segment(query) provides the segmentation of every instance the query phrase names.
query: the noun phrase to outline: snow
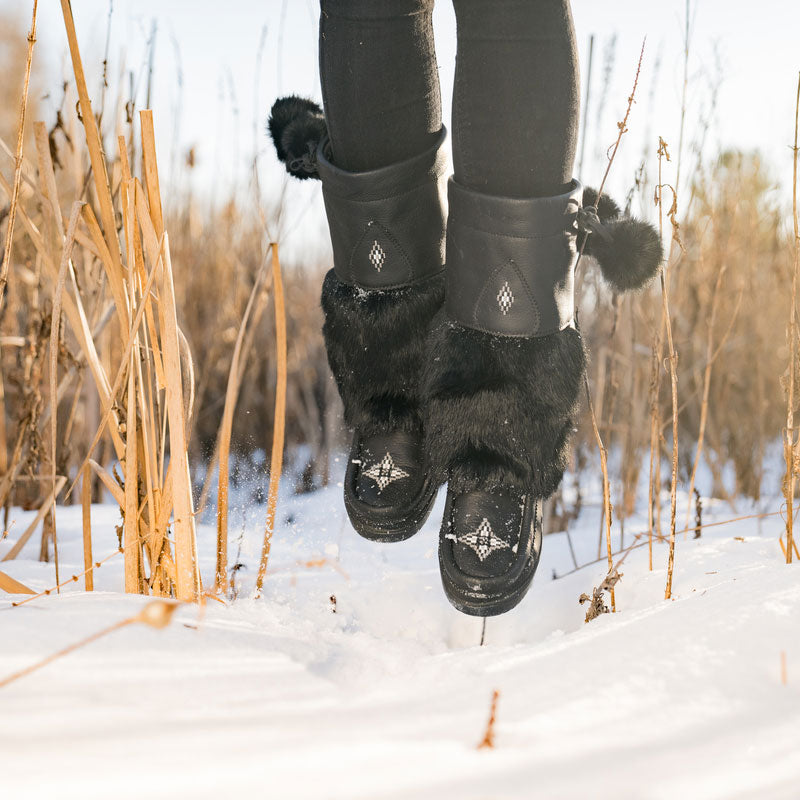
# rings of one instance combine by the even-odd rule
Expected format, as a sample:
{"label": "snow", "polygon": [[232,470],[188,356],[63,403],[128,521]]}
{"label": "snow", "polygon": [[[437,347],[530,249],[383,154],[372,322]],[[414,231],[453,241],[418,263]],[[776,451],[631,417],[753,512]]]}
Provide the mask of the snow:
{"label": "snow", "polygon": [[[668,548],[656,543],[653,572],[648,571],[647,546],[629,552],[616,593],[618,611],[585,624],[578,597],[601,583],[607,568],[601,561],[574,572],[564,533],[546,536],[539,573],[528,598],[512,613],[488,621],[485,646],[480,647],[481,621],[458,614],[443,598],[435,550],[443,493],[421,534],[402,544],[378,545],[360,539],[346,522],[338,487],[293,497],[285,486],[264,599],[252,599],[265,506],[251,503],[231,514],[231,559],[241,545],[238,600],[180,609],[164,631],[130,625],[0,690],[0,797],[44,798],[362,798],[797,798],[800,794],[800,566],[784,565],[778,542],[780,516],[708,528],[699,540],[678,536],[673,601],[663,599]],[[14,609],[9,595],[0,595],[0,678],[139,611],[148,599],[123,593],[121,556],[97,570],[94,594],[83,593],[81,584]],[[80,508],[57,510],[62,575],[82,569]],[[53,584],[53,566],[37,562],[38,542],[31,541],[18,559],[1,568],[38,591]],[[599,505],[589,503],[570,532],[580,564],[596,558]],[[107,505],[93,507],[95,559],[115,550],[118,509]],[[213,578],[214,524],[199,527],[202,572],[207,583]],[[494,689],[499,690],[494,749],[479,750]],[[1,558],[33,515],[15,509]],[[724,504],[705,501],[704,523],[733,516]],[[647,527],[642,517],[627,521],[626,539]]]}

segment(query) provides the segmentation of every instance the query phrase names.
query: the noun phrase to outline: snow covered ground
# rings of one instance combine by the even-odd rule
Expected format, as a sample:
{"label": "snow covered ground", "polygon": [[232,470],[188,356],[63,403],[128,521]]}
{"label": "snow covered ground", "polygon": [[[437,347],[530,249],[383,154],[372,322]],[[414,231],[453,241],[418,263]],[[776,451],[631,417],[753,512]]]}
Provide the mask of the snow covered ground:
{"label": "snow covered ground", "polygon": [[[525,602],[507,616],[489,620],[481,648],[481,621],[459,615],[443,598],[436,564],[437,531],[443,494],[423,532],[406,543],[379,546],[359,539],[346,522],[338,487],[308,495],[283,497],[264,600],[251,599],[264,515],[262,504],[231,515],[231,559],[241,543],[240,599],[225,606],[210,601],[203,615],[194,607],[181,608],[164,631],[132,625],[0,690],[0,798],[20,798],[399,798],[799,798],[800,779],[800,566],[784,566],[778,544],[779,516],[705,529],[699,541],[679,535],[673,601],[663,600],[667,547],[656,545],[654,572],[648,571],[646,546],[629,553],[617,591],[618,611],[585,624],[578,597],[600,583],[607,569],[602,562],[574,571],[564,533],[546,537],[538,577]],[[9,595],[0,595],[0,678],[135,612],[148,600],[122,594],[122,562],[117,557],[97,572],[93,595],[76,587],[13,609]],[[58,509],[62,575],[82,569],[79,507]],[[53,566],[37,562],[38,542],[31,541],[19,558],[1,568],[39,591],[53,584]],[[571,533],[580,564],[596,558],[599,506],[589,504]],[[118,513],[112,505],[93,508],[95,558],[114,551]],[[499,690],[494,749],[479,750],[494,689]],[[213,525],[199,530],[203,576],[213,578]],[[0,558],[33,515],[16,510]],[[704,523],[733,516],[727,507],[706,501]],[[627,522],[628,538],[647,527],[641,518]]]}

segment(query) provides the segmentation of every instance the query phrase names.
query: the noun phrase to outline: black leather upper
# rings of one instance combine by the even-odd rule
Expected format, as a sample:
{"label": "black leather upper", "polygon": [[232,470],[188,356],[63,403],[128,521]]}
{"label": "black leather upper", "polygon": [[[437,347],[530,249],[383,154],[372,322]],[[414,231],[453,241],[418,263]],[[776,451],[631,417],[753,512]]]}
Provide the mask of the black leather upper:
{"label": "black leather upper", "polygon": [[458,610],[471,615],[490,616],[504,613],[514,607],[525,595],[535,574],[540,558],[542,538],[542,500],[530,494],[522,494],[515,488],[508,486],[490,491],[476,491],[457,494],[449,487],[439,539],[439,561],[442,580],[447,597]]}
{"label": "black leather upper", "polygon": [[460,186],[451,177],[448,188],[449,208],[446,249],[447,281],[445,309],[448,317],[464,326],[499,335],[523,337],[543,336],[563,329],[572,323],[574,313],[573,283],[576,259],[576,220],[583,192],[581,184],[575,179],[571,191],[556,197],[521,199],[487,195]]}
{"label": "black leather upper", "polygon": [[348,172],[333,165],[328,156],[329,144],[327,138],[320,143],[317,155],[317,167],[323,186],[323,194],[331,237],[336,275],[344,283],[367,289],[389,289],[411,285],[442,271],[444,262],[445,202],[445,176],[447,157],[444,147],[447,132],[443,127],[438,141],[426,151],[410,159],[384,168],[358,173]]}
{"label": "black leather upper", "polygon": [[507,573],[514,561],[519,548],[524,504],[524,498],[516,498],[512,492],[499,490],[493,492],[479,491],[453,496],[450,533],[453,559],[455,564],[464,576],[485,577]]}
{"label": "black leather upper", "polygon": [[407,508],[418,492],[425,475],[424,460],[421,435],[398,430],[387,434],[362,437],[358,454],[355,487],[356,496],[363,503],[376,507],[390,507]]}

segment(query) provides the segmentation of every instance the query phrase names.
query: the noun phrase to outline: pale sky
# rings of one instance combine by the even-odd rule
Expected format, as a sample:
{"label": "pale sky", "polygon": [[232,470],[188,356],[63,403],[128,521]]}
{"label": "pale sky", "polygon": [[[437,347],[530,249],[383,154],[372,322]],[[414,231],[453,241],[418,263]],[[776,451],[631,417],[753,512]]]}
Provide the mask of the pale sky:
{"label": "pale sky", "polygon": [[[157,22],[153,99],[162,173],[176,150],[181,156],[189,146],[195,146],[199,165],[194,174],[198,189],[223,197],[235,180],[244,185],[255,142],[262,151],[260,176],[266,194],[277,194],[285,178],[263,134],[265,116],[275,96],[291,92],[320,98],[317,65],[317,0],[113,0],[110,74],[118,74],[122,66],[144,74],[147,41],[153,19]],[[800,61],[800,3],[795,0],[693,0],[686,141],[695,139],[702,116],[709,115],[712,86],[718,84],[717,102],[704,151],[711,157],[720,147],[758,148],[771,166],[782,199],[788,197],[796,88]],[[612,194],[623,197],[642,158],[653,174],[658,136],[664,136],[677,156],[683,65],[684,0],[572,0],[582,65],[582,95],[587,87],[589,36],[595,36],[586,150],[581,180],[597,185],[605,167],[604,149],[616,138],[616,123],[625,110],[643,37],[647,42],[637,101],[609,183]],[[98,91],[110,0],[72,0],[90,91]],[[325,231],[317,184],[296,182],[288,189],[288,244],[302,247]],[[58,1],[39,0],[39,36],[33,69],[49,69],[54,86],[65,65],[66,40]],[[450,0],[438,0],[434,20],[446,123],[448,126],[455,56],[455,23]],[[616,36],[607,102],[599,110],[604,72]],[[17,9],[23,18],[30,16],[29,0],[0,0],[0,7]],[[262,60],[258,65],[259,45],[266,27]],[[141,80],[139,108],[145,99]],[[687,156],[684,178],[692,162]]]}

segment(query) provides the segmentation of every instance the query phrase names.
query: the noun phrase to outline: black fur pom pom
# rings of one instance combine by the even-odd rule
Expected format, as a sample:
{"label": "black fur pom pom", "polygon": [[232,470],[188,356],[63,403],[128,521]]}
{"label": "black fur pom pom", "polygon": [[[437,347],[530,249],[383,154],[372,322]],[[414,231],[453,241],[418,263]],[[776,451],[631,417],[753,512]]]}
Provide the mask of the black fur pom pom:
{"label": "black fur pom pom", "polygon": [[663,257],[662,244],[658,233],[654,227],[648,223],[634,218],[622,218],[605,226],[611,238],[607,240],[594,234],[589,237],[585,252],[594,257],[600,266],[604,278],[615,291],[619,293],[643,288],[658,274]]}
{"label": "black fur pom pom", "polygon": [[285,164],[287,172],[300,179],[319,178],[316,163],[316,155],[318,144],[327,132],[327,127],[322,109],[311,100],[294,96],[289,96],[277,99],[272,107],[268,122],[268,129],[280,160]]}
{"label": "black fur pom pom", "polygon": [[583,207],[592,206],[596,208],[598,216],[603,223],[611,221],[619,217],[622,212],[616,202],[606,194],[602,195],[598,205],[597,196],[597,190],[590,187],[585,187],[583,194]]}
{"label": "black fur pom pom", "polygon": [[[583,198],[583,208],[594,206],[601,224],[596,231],[588,235],[583,253],[593,257],[597,262],[606,281],[614,291],[619,293],[641,289],[657,276],[663,259],[663,251],[660,236],[651,224],[633,217],[623,217],[616,203],[605,195],[601,196],[598,205],[596,189],[585,188]],[[578,243],[579,248],[587,234],[583,231]]]}

